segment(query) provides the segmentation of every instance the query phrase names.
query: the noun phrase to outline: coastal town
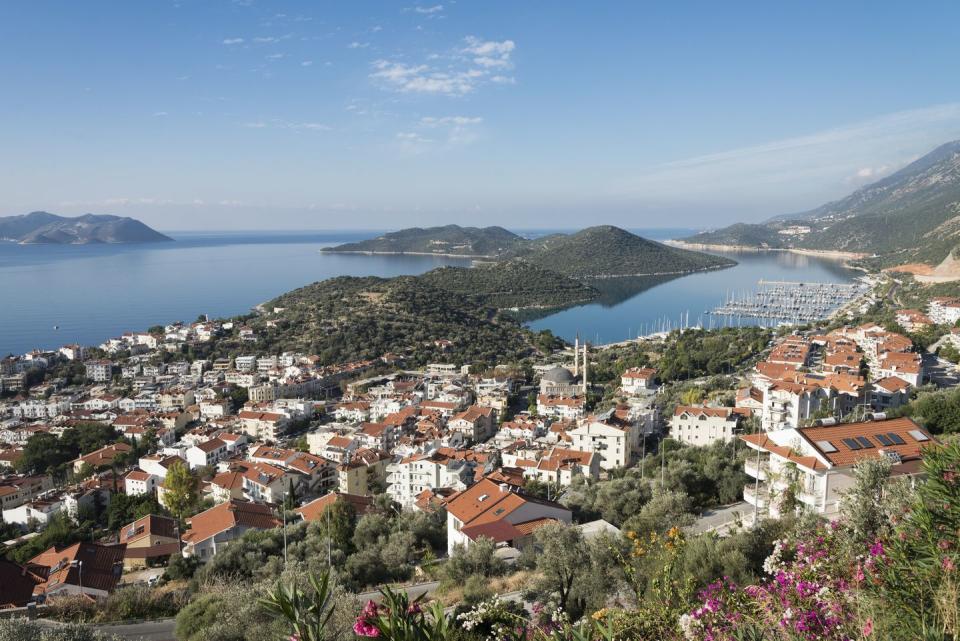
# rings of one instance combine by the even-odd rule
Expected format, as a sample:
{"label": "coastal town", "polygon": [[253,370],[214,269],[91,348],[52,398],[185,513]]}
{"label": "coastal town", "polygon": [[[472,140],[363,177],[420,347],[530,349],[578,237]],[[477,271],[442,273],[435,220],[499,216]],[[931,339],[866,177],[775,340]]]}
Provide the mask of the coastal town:
{"label": "coastal town", "polygon": [[[611,346],[561,342],[522,363],[477,366],[451,359],[411,369],[402,353],[357,362],[327,363],[317,355],[300,352],[265,353],[255,328],[228,320],[197,319],[112,338],[97,346],[70,345],[5,357],[0,363],[0,488],[6,557],[0,563],[0,605],[33,613],[68,598],[86,598],[93,606],[132,585],[154,589],[209,564],[258,532],[283,532],[285,560],[287,530],[303,524],[320,524],[346,509],[356,520],[384,508],[434,520],[436,553],[411,557],[407,573],[355,579],[356,590],[376,589],[381,579],[415,585],[447,558],[449,564],[479,545],[507,566],[540,548],[537,532],[553,527],[574,528],[584,540],[625,535],[625,519],[581,508],[583,493],[637,473],[662,493],[667,453],[709,451],[733,455],[732,491],[702,501],[679,516],[687,531],[724,536],[799,511],[837,519],[844,495],[857,483],[857,465],[872,458],[887,461],[892,478],[922,479],[924,449],[939,442],[937,433],[902,412],[920,392],[957,385],[952,364],[916,345],[910,336],[935,330],[944,351],[960,348],[960,298],[932,298],[925,309],[895,309],[895,329],[875,322],[847,323],[879,298],[870,293],[827,320],[777,329],[674,330]],[[666,374],[671,345],[695,334],[705,338],[719,332],[761,332],[761,349],[741,353],[739,365],[720,376]],[[244,353],[213,359],[184,357],[227,333],[238,338]],[[431,348],[455,354],[456,338],[437,339]]]}

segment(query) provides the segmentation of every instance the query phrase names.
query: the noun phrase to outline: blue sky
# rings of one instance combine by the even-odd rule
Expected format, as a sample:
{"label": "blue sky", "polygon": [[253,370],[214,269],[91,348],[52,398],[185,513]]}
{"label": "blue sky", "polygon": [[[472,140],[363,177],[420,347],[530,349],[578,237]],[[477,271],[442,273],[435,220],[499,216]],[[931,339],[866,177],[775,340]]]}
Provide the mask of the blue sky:
{"label": "blue sky", "polygon": [[516,228],[573,227],[604,222],[633,227],[710,227],[737,220],[755,221],[820,205],[895,170],[945,141],[960,138],[960,3],[948,2],[699,3],[479,1],[393,2],[276,2],[264,0],[190,0],[139,2],[11,0],[0,7],[0,216],[40,209],[72,214],[88,211],[134,215],[160,229],[271,229],[396,228],[418,224],[501,224]]}

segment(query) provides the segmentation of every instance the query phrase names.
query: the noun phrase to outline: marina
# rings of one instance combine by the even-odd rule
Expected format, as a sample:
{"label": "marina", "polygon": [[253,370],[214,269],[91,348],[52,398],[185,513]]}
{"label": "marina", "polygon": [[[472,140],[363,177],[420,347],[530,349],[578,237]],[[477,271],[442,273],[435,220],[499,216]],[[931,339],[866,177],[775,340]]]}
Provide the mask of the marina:
{"label": "marina", "polygon": [[730,318],[741,317],[760,319],[771,324],[784,323],[799,324],[827,319],[831,314],[869,291],[869,285],[862,282],[840,283],[777,281],[760,280],[756,291],[748,293],[728,293],[723,303],[708,313],[712,315]]}

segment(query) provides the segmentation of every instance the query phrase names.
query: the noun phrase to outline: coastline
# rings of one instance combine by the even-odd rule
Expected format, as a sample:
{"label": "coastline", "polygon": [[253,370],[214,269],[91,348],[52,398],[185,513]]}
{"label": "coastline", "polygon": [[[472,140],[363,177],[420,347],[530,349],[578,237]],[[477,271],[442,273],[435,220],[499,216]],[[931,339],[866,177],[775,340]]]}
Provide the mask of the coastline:
{"label": "coastline", "polygon": [[[490,261],[486,264],[495,264],[503,259],[495,256],[455,254],[423,252],[402,252],[346,250],[319,249],[320,253],[335,254],[344,254],[410,256],[430,256]],[[569,276],[570,278],[587,280],[594,279],[603,279],[685,275],[728,268],[735,266],[736,260],[729,264],[712,266],[689,270],[630,274],[609,274],[578,276]]]}
{"label": "coastline", "polygon": [[401,256],[405,255],[416,256],[430,256],[450,258],[475,259],[498,260],[498,257],[489,255],[477,255],[459,254],[426,252],[409,252],[387,251],[341,250],[321,248],[318,253],[325,254],[348,254],[371,255],[386,255]]}
{"label": "coastline", "polygon": [[784,252],[830,259],[843,260],[855,260],[867,257],[869,254],[854,252],[847,252],[835,250],[819,250],[796,248],[774,248],[739,245],[728,245],[693,243],[677,240],[666,240],[665,244],[685,249],[723,251],[766,252]]}

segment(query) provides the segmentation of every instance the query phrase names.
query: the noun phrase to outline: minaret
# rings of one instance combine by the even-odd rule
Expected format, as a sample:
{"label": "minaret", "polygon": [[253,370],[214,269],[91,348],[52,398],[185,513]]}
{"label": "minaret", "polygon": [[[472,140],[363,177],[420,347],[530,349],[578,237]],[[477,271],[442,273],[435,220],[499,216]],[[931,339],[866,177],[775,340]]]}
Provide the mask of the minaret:
{"label": "minaret", "polygon": [[574,362],[574,377],[579,376],[579,355],[580,351],[579,346],[579,333],[577,333],[575,339]]}
{"label": "minaret", "polygon": [[582,383],[583,387],[583,394],[586,395],[588,388],[588,352],[587,343],[585,342],[583,346],[583,379]]}

